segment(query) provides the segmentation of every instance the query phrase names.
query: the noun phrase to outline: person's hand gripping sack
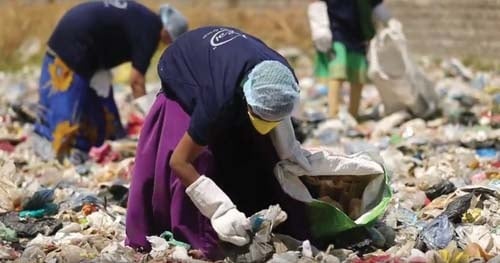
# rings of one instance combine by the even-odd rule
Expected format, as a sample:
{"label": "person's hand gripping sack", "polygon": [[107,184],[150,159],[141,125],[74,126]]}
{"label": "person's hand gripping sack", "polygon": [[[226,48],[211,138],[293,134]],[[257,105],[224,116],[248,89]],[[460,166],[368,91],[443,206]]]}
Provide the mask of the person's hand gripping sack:
{"label": "person's hand gripping sack", "polygon": [[228,196],[208,177],[202,175],[193,183],[187,187],[186,192],[200,212],[205,216],[210,219],[212,227],[216,232],[221,240],[240,246],[247,244],[250,240],[247,231],[251,228],[250,223],[246,216],[241,212],[237,210],[236,206],[232,202]]}
{"label": "person's hand gripping sack", "polygon": [[281,121],[279,125],[274,128],[270,133],[273,144],[277,153],[281,160],[289,160],[300,165],[303,169],[307,171],[311,171],[312,169],[310,162],[307,158],[310,154],[307,150],[303,149],[300,144],[296,139],[292,123],[289,117]]}

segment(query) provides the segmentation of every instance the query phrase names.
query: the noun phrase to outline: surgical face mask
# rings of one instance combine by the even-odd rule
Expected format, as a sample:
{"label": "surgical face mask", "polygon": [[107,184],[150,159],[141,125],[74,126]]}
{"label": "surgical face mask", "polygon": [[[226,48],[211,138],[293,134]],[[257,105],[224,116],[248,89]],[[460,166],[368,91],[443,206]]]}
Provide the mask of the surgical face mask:
{"label": "surgical face mask", "polygon": [[280,121],[266,121],[252,113],[250,109],[249,108],[248,113],[248,114],[252,124],[257,131],[261,134],[264,135],[268,133],[280,123]]}

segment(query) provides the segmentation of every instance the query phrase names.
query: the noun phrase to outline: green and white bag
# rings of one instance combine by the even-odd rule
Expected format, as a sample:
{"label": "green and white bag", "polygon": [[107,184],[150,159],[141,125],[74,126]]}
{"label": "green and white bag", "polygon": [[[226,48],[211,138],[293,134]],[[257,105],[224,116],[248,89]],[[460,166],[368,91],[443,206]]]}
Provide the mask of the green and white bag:
{"label": "green and white bag", "polygon": [[[337,234],[361,226],[369,226],[382,216],[387,208],[392,197],[392,193],[389,186],[387,173],[383,165],[380,157],[372,153],[363,152],[352,155],[344,155],[334,154],[320,149],[319,151],[313,152],[307,157],[313,167],[312,171],[306,171],[298,165],[286,160],[279,162],[275,168],[275,175],[284,191],[290,196],[295,199],[308,204],[309,210],[308,216],[312,234],[315,238],[322,239],[331,239]],[[316,199],[311,194],[305,184],[301,181],[299,177],[304,175],[310,177],[320,176],[324,178],[329,176],[334,177],[353,177],[353,179],[369,176],[370,180],[367,184],[362,193],[361,202],[361,214],[357,219],[353,220],[343,211],[332,204]]]}

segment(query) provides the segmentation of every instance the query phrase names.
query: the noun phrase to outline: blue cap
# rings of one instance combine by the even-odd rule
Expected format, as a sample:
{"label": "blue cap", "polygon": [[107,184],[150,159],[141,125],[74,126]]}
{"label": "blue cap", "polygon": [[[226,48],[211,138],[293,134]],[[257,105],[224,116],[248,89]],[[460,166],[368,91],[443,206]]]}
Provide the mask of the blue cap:
{"label": "blue cap", "polygon": [[160,7],[159,14],[165,29],[169,34],[173,41],[177,38],[182,34],[188,30],[188,25],[187,20],[179,11],[174,8],[169,4],[165,4]]}

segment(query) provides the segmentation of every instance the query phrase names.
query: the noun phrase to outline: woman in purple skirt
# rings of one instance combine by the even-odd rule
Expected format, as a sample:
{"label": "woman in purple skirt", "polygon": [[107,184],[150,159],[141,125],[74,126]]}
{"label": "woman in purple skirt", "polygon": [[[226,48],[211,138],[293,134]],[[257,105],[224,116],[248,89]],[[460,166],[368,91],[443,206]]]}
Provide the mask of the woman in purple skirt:
{"label": "woman in purple skirt", "polygon": [[[273,174],[274,165],[281,159],[290,159],[308,169],[309,165],[294,137],[289,117],[299,98],[299,89],[293,71],[285,59],[258,39],[236,29],[224,27],[203,27],[181,35],[163,54],[158,65],[158,71],[162,84],[162,89],[150,111],[141,132],[130,190],[126,223],[127,245],[146,252],[151,248],[145,236],[158,235],[167,230],[172,231],[177,239],[187,242],[204,253],[207,258],[214,259],[220,258],[219,240],[242,246],[249,242],[247,217],[273,204],[279,204],[288,215],[288,220],[276,230],[302,240],[310,238],[308,231],[304,205],[285,194]],[[272,133],[279,129],[291,132],[277,136]],[[291,143],[283,145],[283,139]]]}

